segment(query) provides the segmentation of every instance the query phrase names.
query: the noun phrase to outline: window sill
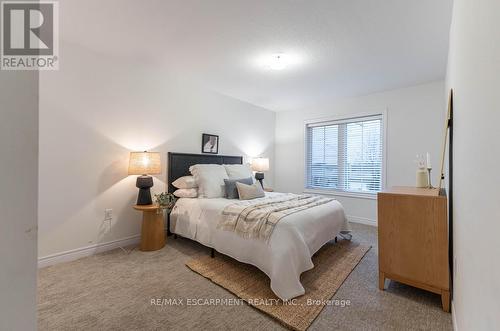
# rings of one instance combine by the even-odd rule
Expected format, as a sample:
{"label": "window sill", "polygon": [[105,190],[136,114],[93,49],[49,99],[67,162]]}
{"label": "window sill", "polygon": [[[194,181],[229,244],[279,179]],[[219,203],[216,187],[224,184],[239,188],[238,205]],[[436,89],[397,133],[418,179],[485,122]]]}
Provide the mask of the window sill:
{"label": "window sill", "polygon": [[327,190],[315,189],[305,188],[303,192],[305,193],[320,194],[338,196],[339,196],[364,199],[372,200],[376,200],[377,198],[377,194],[375,193],[359,193],[342,191],[332,190]]}

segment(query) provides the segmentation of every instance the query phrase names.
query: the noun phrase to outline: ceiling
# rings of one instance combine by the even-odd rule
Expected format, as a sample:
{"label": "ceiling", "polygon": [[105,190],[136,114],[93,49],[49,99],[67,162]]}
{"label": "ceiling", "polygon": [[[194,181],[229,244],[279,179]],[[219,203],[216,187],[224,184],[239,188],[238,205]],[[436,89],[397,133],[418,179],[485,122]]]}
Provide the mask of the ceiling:
{"label": "ceiling", "polygon": [[[452,0],[205,0],[146,1],[128,0],[60,1],[60,34],[62,40],[121,57],[132,57],[153,65],[166,68],[172,73],[194,81],[216,92],[276,111],[306,108],[326,99],[353,96],[414,85],[445,78]],[[259,64],[259,57],[275,53],[291,54],[298,59],[297,63],[282,71],[273,71]]]}

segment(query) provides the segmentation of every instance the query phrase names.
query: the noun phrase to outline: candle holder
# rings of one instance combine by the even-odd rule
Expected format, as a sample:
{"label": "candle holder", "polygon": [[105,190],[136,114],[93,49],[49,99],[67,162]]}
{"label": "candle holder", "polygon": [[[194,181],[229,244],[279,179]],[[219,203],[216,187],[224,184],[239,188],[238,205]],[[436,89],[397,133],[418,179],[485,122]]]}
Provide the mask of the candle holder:
{"label": "candle holder", "polygon": [[432,186],[431,179],[431,174],[432,168],[427,168],[428,174],[428,188],[430,189],[435,188]]}

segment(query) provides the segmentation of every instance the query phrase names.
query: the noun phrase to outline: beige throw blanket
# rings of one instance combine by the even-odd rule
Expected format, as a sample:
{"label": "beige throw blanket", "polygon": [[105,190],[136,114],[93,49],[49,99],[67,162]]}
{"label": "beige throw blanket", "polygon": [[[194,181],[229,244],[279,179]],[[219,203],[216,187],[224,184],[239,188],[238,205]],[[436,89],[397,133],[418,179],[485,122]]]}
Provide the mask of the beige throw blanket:
{"label": "beige throw blanket", "polygon": [[222,213],[223,216],[216,228],[228,231],[232,231],[242,237],[249,239],[257,238],[263,240],[268,241],[274,229],[279,221],[284,217],[291,214],[333,201],[334,199],[320,196],[308,195],[285,194],[281,195],[245,201],[242,201],[226,206]]}

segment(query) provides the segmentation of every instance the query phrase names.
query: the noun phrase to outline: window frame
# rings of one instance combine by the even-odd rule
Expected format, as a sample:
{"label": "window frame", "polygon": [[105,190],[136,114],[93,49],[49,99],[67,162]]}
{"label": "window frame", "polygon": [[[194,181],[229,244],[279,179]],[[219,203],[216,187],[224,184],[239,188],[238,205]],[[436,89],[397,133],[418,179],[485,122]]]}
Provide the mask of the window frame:
{"label": "window frame", "polygon": [[357,119],[361,120],[365,118],[368,119],[369,117],[380,116],[381,118],[382,160],[382,167],[381,190],[386,189],[387,152],[387,109],[384,110],[360,113],[325,117],[307,120],[304,121],[303,140],[304,146],[303,150],[304,174],[304,193],[309,193],[331,195],[375,200],[377,197],[377,193],[361,192],[354,192],[335,189],[327,189],[309,188],[307,187],[308,179],[308,165],[307,158],[310,146],[308,140],[308,127],[312,125],[320,125],[337,124],[356,121]]}

